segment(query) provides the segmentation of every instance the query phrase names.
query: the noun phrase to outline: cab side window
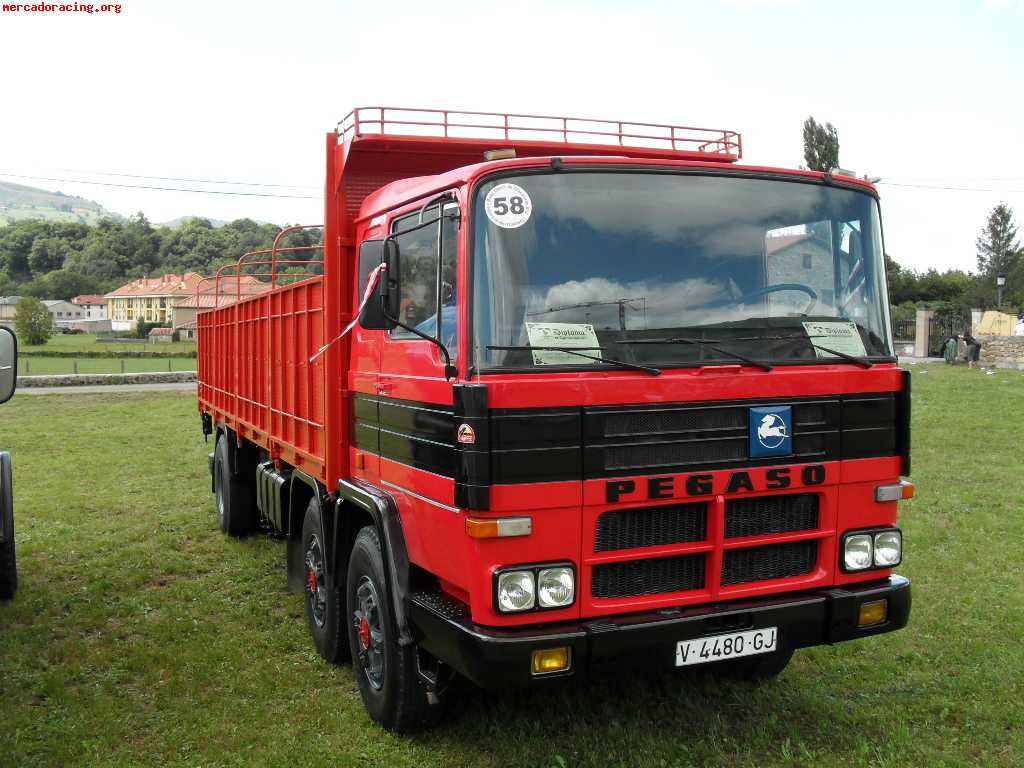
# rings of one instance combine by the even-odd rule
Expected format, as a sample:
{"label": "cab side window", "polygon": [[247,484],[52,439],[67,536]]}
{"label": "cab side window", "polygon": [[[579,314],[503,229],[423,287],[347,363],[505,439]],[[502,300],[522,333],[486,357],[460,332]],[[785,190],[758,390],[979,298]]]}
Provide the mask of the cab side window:
{"label": "cab side window", "polygon": [[[398,235],[396,239],[401,253],[401,287],[398,319],[404,324],[415,328],[435,314],[437,306],[438,246],[438,224],[410,231],[406,234],[400,234],[405,230],[416,227],[419,222],[418,214],[395,220],[391,231]],[[423,221],[428,221],[437,217],[437,207],[423,211]],[[401,327],[393,330],[393,337],[417,337]]]}
{"label": "cab side window", "polygon": [[[420,218],[416,214],[395,220],[391,231],[396,234],[401,256],[401,295],[399,320],[420,332],[441,341],[448,349],[453,361],[457,355],[457,318],[456,299],[458,218],[446,215],[439,223],[402,234],[403,230],[408,230],[418,225]],[[394,328],[392,338],[413,339],[418,337],[403,328]],[[423,221],[429,221],[438,217],[441,211],[435,206],[423,212]],[[454,204],[449,202],[444,209],[449,212]]]}

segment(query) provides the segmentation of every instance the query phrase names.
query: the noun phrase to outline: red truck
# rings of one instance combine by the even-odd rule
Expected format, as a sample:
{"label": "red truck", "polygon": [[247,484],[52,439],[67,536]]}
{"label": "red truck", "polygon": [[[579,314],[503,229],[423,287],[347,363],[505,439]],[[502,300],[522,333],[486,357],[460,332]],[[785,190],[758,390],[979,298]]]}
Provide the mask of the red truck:
{"label": "red truck", "polygon": [[[210,466],[220,526],[231,535],[264,529],[287,540],[289,584],[304,591],[308,626],[324,659],[351,662],[367,710],[384,727],[401,732],[421,726],[457,674],[489,688],[583,676],[598,662],[618,657],[645,658],[669,668],[707,664],[709,672],[754,680],[778,674],[799,648],[887,633],[907,625],[910,581],[893,573],[903,557],[896,502],[909,497],[910,381],[892,351],[878,195],[872,184],[839,170],[827,173],[739,165],[742,138],[733,131],[621,122],[447,111],[358,108],[327,135],[323,255],[277,242],[207,283],[221,305],[198,315],[199,408],[205,434],[216,436]],[[270,284],[254,296],[240,289],[255,278]]]}

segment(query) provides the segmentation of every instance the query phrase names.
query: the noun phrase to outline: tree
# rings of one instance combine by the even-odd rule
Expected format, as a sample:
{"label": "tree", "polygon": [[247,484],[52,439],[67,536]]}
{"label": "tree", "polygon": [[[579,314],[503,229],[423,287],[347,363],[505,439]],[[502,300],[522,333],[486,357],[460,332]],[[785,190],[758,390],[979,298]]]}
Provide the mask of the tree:
{"label": "tree", "polygon": [[54,329],[52,316],[44,304],[36,298],[26,296],[21,299],[17,306],[16,317],[16,329],[19,336],[26,343],[30,345],[38,345],[45,344],[53,333]]}
{"label": "tree", "polygon": [[820,124],[816,122],[814,118],[809,116],[803,125],[804,156],[808,169],[825,172],[839,166],[839,141],[837,131],[831,123]]}
{"label": "tree", "polygon": [[1001,202],[989,212],[988,220],[976,242],[978,272],[985,276],[994,279],[997,273],[1010,271],[1019,257],[1020,243],[1017,239],[1017,229],[1013,219],[1013,212],[1005,203]]}
{"label": "tree", "polygon": [[36,277],[55,270],[61,269],[70,250],[68,243],[61,239],[54,237],[36,237],[30,249],[28,259],[28,265],[32,273]]}

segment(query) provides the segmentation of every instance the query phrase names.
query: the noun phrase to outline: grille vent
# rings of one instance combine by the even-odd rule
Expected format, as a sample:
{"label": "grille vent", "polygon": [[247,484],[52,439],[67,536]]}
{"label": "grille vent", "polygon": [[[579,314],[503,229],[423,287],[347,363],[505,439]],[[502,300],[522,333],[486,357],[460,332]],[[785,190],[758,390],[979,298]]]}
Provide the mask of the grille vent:
{"label": "grille vent", "polygon": [[811,540],[736,550],[729,550],[724,553],[721,585],[725,586],[799,576],[809,573],[817,562],[818,540]]}
{"label": "grille vent", "polygon": [[815,494],[784,495],[734,499],[727,502],[725,524],[726,538],[736,538],[768,534],[774,534],[817,529],[819,524],[819,496]]}
{"label": "grille vent", "polygon": [[592,597],[597,598],[611,598],[630,597],[699,589],[705,586],[705,555],[701,553],[689,555],[639,560],[595,566],[592,573]]}
{"label": "grille vent", "polygon": [[603,513],[598,520],[594,551],[599,552],[651,546],[703,541],[706,537],[707,502],[676,505],[616,510]]}

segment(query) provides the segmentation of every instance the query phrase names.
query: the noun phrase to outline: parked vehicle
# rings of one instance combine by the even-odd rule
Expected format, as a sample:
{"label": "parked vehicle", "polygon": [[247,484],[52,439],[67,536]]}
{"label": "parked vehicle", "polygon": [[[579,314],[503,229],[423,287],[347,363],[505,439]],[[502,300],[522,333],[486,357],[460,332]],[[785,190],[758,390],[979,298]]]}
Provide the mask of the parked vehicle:
{"label": "parked vehicle", "polygon": [[593,663],[620,656],[642,657],[672,668],[703,664],[726,675],[759,680],[780,673],[798,648],[876,635],[905,627],[911,607],[909,581],[893,572],[903,556],[896,502],[910,496],[910,379],[893,356],[877,192],[852,174],[740,166],[741,137],[733,131],[523,116],[360,108],[328,134],[322,274],[280,286],[281,270],[316,261],[304,248],[284,248],[287,229],[270,250],[249,255],[198,290],[231,294],[240,274],[265,273],[274,290],[198,314],[198,401],[204,432],[216,438],[210,466],[220,526],[234,536],[262,528],[287,539],[289,583],[304,591],[308,625],[321,656],[334,663],[351,659],[363,700],[373,719],[398,732],[420,726],[456,674],[488,687],[531,685],[586,675]]}
{"label": "parked vehicle", "polygon": [[[12,599],[17,591],[17,570],[14,531],[13,479],[10,453],[0,450],[0,599]],[[15,333],[8,328],[0,326],[0,404],[7,402],[15,392],[17,380],[17,339]]]}

